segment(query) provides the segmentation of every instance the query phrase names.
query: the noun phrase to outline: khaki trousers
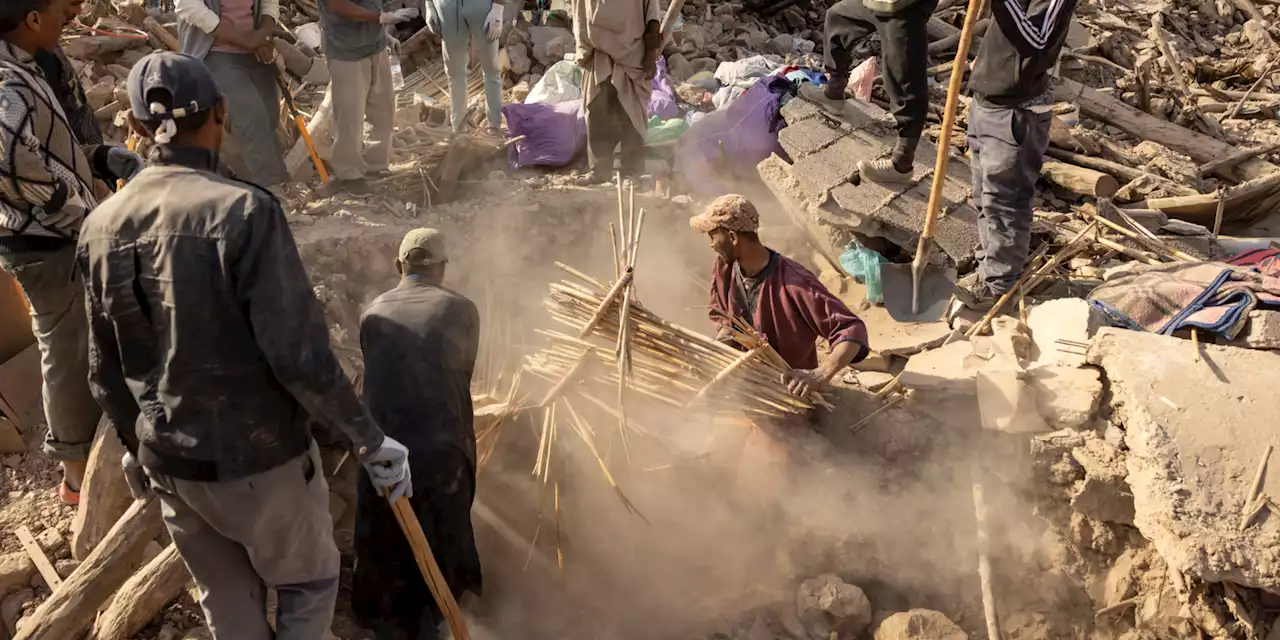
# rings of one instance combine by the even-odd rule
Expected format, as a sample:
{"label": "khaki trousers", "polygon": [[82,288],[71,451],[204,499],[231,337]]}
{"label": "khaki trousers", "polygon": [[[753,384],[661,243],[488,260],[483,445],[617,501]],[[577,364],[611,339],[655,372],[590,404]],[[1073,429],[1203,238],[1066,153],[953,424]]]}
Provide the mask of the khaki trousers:
{"label": "khaki trousers", "polygon": [[[334,121],[334,139],[331,160],[337,180],[359,180],[368,172],[384,171],[389,168],[395,107],[395,93],[392,83],[389,54],[385,50],[372,56],[356,61],[329,60]],[[365,149],[364,126],[366,120],[372,128],[368,147]]]}
{"label": "khaki trousers", "polygon": [[[228,482],[200,482],[184,480],[148,471],[152,485],[162,503],[164,519],[170,535],[200,591],[200,602],[215,640],[323,640],[330,631],[338,590],[340,557],[333,539],[328,487],[315,443],[308,453],[268,471]],[[266,589],[276,589],[278,597],[275,632],[268,626]]]}

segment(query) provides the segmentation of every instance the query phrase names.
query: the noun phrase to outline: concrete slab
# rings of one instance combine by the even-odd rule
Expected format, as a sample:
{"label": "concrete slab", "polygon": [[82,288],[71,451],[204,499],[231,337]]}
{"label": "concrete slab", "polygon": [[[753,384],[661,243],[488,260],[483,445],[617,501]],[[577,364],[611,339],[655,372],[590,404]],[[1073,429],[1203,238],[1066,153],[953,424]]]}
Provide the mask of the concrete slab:
{"label": "concrete slab", "polygon": [[1045,302],[1033,307],[1028,314],[1028,326],[1031,332],[1032,344],[1030,359],[1033,365],[1053,365],[1080,366],[1085,363],[1087,346],[1094,333],[1105,324],[1101,315],[1085,300],[1077,298],[1063,298]]}
{"label": "concrete slab", "polygon": [[778,138],[781,145],[793,161],[798,161],[811,154],[831,144],[841,137],[842,133],[836,128],[828,124],[825,118],[815,117],[784,127],[779,133]]}
{"label": "concrete slab", "polygon": [[[1113,420],[1126,431],[1128,483],[1134,493],[1135,525],[1172,567],[1190,576],[1213,582],[1227,581],[1280,593],[1280,518],[1265,512],[1248,528],[1240,532],[1244,501],[1266,445],[1280,446],[1280,430],[1275,426],[1280,400],[1274,389],[1274,373],[1280,366],[1280,353],[1203,344],[1199,362],[1187,340],[1104,327],[1095,337],[1087,360],[1103,368],[1112,394]],[[1261,492],[1280,497],[1280,456],[1273,456]]]}
{"label": "concrete slab", "polygon": [[1239,336],[1228,344],[1235,346],[1256,349],[1280,349],[1280,311],[1268,310],[1255,310],[1249,313],[1249,322]]}
{"label": "concrete slab", "polygon": [[797,100],[793,99],[788,101],[780,110],[780,115],[789,125],[793,125],[801,121],[821,114],[823,111],[813,103],[806,100]]}
{"label": "concrete slab", "polygon": [[797,161],[790,170],[793,177],[799,181],[808,198],[816,200],[821,198],[825,192],[847,182],[856,170],[856,163],[860,160],[868,158],[868,153],[874,153],[876,149],[870,149],[848,138],[839,138],[835,143]]}
{"label": "concrete slab", "polygon": [[1056,429],[1083,429],[1094,421],[1104,388],[1097,369],[1060,366],[1042,366],[1029,371],[1032,387],[1036,393],[1036,399],[1040,414],[1049,425]]}

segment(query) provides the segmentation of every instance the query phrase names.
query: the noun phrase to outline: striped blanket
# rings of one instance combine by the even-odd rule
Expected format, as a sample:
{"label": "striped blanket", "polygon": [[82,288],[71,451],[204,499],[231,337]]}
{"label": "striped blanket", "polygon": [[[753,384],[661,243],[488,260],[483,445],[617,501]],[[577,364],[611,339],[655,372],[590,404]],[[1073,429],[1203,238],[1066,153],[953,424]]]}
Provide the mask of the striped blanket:
{"label": "striped blanket", "polygon": [[1271,277],[1249,269],[1218,262],[1163,264],[1097,286],[1089,297],[1091,304],[1098,309],[1116,326],[1168,335],[1184,328],[1196,328],[1218,334],[1227,339],[1235,339],[1247,322],[1249,312],[1261,305],[1280,306],[1280,278]]}

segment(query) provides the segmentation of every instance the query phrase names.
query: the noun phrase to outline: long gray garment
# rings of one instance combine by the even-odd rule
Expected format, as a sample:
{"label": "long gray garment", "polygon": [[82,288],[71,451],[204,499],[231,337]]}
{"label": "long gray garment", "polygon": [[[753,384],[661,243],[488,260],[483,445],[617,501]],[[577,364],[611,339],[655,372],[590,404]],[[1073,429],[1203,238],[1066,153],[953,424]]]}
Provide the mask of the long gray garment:
{"label": "long gray garment", "polygon": [[232,167],[239,178],[267,187],[283,184],[288,177],[277,135],[280,105],[275,66],[261,63],[254,54],[246,54],[212,51],[204,59],[228,103],[231,130],[241,148],[241,165]]}
{"label": "long gray garment", "polygon": [[55,460],[87,461],[102,410],[92,395],[88,380],[88,328],[85,310],[85,291],[75,264],[75,244],[68,244],[65,249],[48,252],[0,253],[0,268],[12,275],[21,286],[30,307],[33,329],[41,351],[44,411],[49,430],[43,450]]}
{"label": "long gray garment", "polygon": [[980,246],[978,254],[980,283],[992,294],[1002,294],[1010,289],[1020,276],[1028,257],[1033,213],[1032,206],[1044,154],[1049,144],[1049,131],[1053,113],[1038,113],[1028,109],[985,106],[976,99],[971,106],[968,135],[970,149],[974,202],[979,212],[978,226]]}
{"label": "long gray garment", "polygon": [[[324,477],[317,446],[313,443],[309,452],[269,471],[227,482],[202,482],[182,480],[147,470],[162,505],[164,519],[170,535],[200,591],[200,602],[215,640],[322,640],[330,630],[338,591],[340,556],[333,540],[328,485]],[[275,633],[267,623],[266,590],[274,587],[278,596]]]}

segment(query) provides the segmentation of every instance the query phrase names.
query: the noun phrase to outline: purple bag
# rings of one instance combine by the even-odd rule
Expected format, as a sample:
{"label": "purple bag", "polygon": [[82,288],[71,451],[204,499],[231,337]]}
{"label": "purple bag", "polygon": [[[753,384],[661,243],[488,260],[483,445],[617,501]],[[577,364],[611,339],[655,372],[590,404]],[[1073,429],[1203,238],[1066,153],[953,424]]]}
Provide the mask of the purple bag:
{"label": "purple bag", "polygon": [[657,62],[657,71],[652,81],[652,93],[648,103],[647,113],[649,117],[657,116],[661,119],[666,120],[680,117],[680,113],[676,94],[671,84],[665,57],[660,57]]}
{"label": "purple bag", "polygon": [[581,109],[581,100],[572,100],[554,105],[541,103],[523,104],[507,104],[502,107],[503,114],[506,118],[511,138],[526,136],[522,140],[508,147],[509,164],[514,169],[532,166],[562,166],[567,164],[585,147],[586,141],[585,121]]}
{"label": "purple bag", "polygon": [[726,192],[725,180],[735,175],[754,175],[756,165],[776,151],[780,151],[774,126],[782,95],[771,88],[775,77],[764,77],[725,108],[710,114],[694,123],[678,142],[675,153],[675,170],[683,175],[693,193],[700,196],[720,195]]}

